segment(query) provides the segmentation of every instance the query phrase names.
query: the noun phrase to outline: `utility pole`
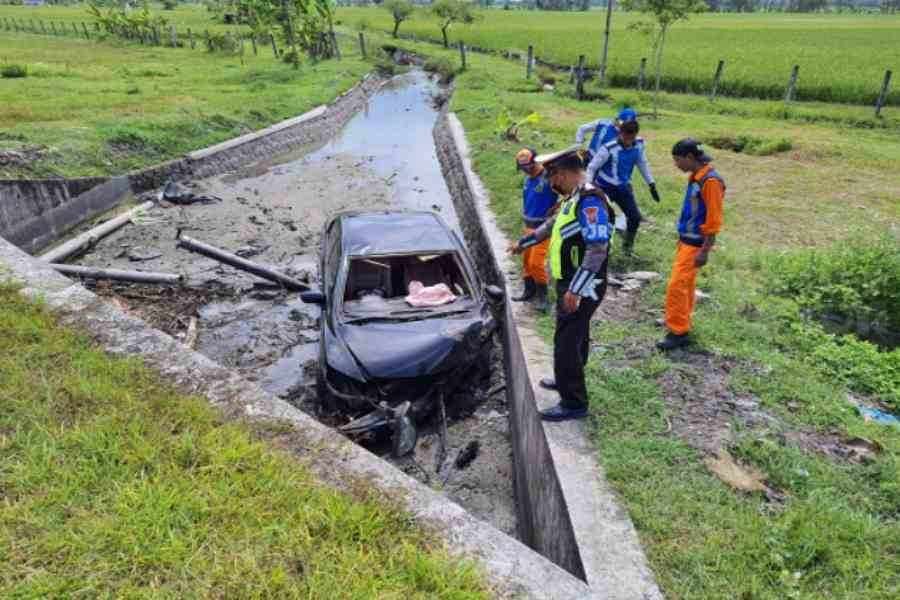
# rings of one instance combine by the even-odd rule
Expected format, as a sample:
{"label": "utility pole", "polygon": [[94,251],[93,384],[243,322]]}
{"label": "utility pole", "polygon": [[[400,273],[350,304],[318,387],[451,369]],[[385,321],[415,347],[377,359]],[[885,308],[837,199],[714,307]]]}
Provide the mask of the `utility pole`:
{"label": "utility pole", "polygon": [[611,14],[614,0],[607,0],[607,8],[606,21],[604,35],[603,49],[600,66],[600,84],[604,85],[606,82],[607,60],[611,21]]}

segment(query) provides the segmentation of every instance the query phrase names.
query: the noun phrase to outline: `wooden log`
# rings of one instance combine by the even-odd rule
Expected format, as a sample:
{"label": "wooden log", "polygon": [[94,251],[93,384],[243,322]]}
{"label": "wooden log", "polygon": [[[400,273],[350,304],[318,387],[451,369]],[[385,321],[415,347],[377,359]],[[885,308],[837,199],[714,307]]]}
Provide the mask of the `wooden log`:
{"label": "wooden log", "polygon": [[461,60],[461,67],[464,72],[467,68],[466,49],[466,45],[461,41],[458,43]]}
{"label": "wooden log", "polygon": [[298,291],[307,291],[309,286],[289,276],[254,262],[245,259],[229,252],[225,251],[203,242],[183,235],[179,229],[176,238],[178,247],[200,254],[263,278],[280,284],[289,290]]}
{"label": "wooden log", "polygon": [[792,68],[790,77],[786,91],[784,100],[786,104],[792,101],[794,97],[796,85],[798,77],[799,69],[799,65],[794,65]]}
{"label": "wooden log", "polygon": [[527,50],[526,73],[526,80],[531,78],[534,65],[534,49],[533,45],[529,45]]}
{"label": "wooden log", "polygon": [[83,251],[93,246],[101,239],[130,222],[137,215],[153,206],[154,202],[146,202],[130,210],[68,241],[61,245],[42,254],[38,258],[44,262],[55,263],[62,261],[76,253]]}
{"label": "wooden log", "polygon": [[106,279],[139,283],[179,285],[183,283],[184,275],[154,272],[132,271],[113,269],[108,269],[62,264],[51,263],[50,266],[55,270],[65,275],[94,279]]}
{"label": "wooden log", "polygon": [[716,96],[717,90],[720,83],[721,77],[723,72],[725,61],[723,60],[719,60],[714,76],[711,90],[710,95],[710,101],[714,101]]}
{"label": "wooden log", "polygon": [[643,90],[645,85],[646,69],[647,58],[641,58],[638,77],[638,90],[641,91]]}
{"label": "wooden log", "polygon": [[365,59],[367,56],[366,48],[365,37],[363,32],[359,32],[358,35],[359,44],[361,56]]}
{"label": "wooden log", "polygon": [[887,100],[892,76],[892,70],[886,70],[880,93],[876,102],[875,111],[875,116],[879,118],[883,106],[886,104]]}

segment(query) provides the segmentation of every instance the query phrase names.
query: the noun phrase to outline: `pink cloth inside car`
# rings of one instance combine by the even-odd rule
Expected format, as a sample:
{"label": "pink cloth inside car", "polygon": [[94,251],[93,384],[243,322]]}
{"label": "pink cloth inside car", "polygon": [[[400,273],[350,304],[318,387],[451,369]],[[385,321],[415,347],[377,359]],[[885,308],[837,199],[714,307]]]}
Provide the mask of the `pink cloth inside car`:
{"label": "pink cloth inside car", "polygon": [[419,281],[410,281],[408,286],[409,294],[405,297],[405,301],[413,307],[433,307],[443,305],[454,301],[458,298],[452,293],[447,285],[442,283],[426,287]]}

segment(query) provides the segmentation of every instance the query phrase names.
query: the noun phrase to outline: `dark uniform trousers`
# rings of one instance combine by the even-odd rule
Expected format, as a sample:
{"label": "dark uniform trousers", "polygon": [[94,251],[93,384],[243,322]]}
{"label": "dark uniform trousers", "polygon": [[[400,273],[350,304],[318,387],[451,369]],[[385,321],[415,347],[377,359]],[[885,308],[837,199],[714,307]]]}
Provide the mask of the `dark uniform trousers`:
{"label": "dark uniform trousers", "polygon": [[594,288],[598,299],[582,298],[576,311],[572,313],[565,313],[562,309],[563,297],[569,286],[569,281],[558,281],[556,285],[557,298],[556,325],[554,340],[554,377],[561,399],[560,404],[567,409],[587,408],[588,402],[584,371],[590,352],[590,321],[605,295],[607,284],[606,277],[607,263],[606,260],[597,276],[603,280]]}
{"label": "dark uniform trousers", "polygon": [[607,195],[611,201],[617,204],[622,210],[626,218],[627,227],[627,231],[632,234],[636,233],[642,220],[642,215],[639,209],[630,183],[624,186],[617,187],[599,182],[598,184]]}

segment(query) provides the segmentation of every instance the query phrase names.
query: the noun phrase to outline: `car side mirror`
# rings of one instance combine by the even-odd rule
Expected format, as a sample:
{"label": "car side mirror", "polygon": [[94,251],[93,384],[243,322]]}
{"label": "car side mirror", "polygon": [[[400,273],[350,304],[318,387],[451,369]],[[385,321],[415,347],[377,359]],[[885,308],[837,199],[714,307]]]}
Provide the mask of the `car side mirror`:
{"label": "car side mirror", "polygon": [[498,303],[502,302],[505,296],[503,289],[496,285],[489,285],[485,287],[485,292],[488,298],[492,302]]}
{"label": "car side mirror", "polygon": [[303,303],[313,304],[324,305],[326,301],[325,293],[317,290],[310,290],[301,293],[300,297]]}

